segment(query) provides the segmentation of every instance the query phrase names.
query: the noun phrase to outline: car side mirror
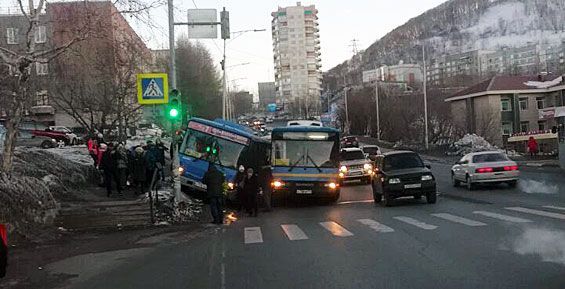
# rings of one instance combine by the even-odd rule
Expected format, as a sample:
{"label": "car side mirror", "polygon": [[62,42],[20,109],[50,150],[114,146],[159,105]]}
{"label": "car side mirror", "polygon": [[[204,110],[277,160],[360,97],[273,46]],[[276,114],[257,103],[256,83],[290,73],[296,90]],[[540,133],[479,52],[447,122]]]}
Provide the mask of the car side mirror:
{"label": "car side mirror", "polygon": [[431,169],[431,164],[427,163],[425,165],[426,168]]}

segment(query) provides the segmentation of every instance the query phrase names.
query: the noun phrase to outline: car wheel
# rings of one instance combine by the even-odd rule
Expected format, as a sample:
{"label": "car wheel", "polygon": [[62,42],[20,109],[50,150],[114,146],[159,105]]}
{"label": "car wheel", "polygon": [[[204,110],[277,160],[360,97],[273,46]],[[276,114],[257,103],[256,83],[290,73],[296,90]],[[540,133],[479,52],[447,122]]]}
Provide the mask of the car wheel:
{"label": "car wheel", "polygon": [[471,181],[469,176],[466,177],[466,181],[467,189],[470,191],[475,190],[476,185]]}
{"label": "car wheel", "polygon": [[47,149],[51,147],[51,142],[50,142],[46,140],[47,141],[43,141],[40,146],[43,149]]}
{"label": "car wheel", "polygon": [[515,180],[513,181],[508,182],[509,187],[512,188],[516,188],[517,186],[517,181]]}
{"label": "car wheel", "polygon": [[452,185],[455,187],[461,186],[460,185],[461,182],[460,181],[456,179],[455,175],[452,172]]}
{"label": "car wheel", "polygon": [[390,207],[392,204],[393,199],[391,195],[387,192],[383,192],[383,196],[382,203],[385,207]]}
{"label": "car wheel", "polygon": [[437,201],[437,194],[434,190],[434,192],[431,192],[427,193],[426,198],[428,204],[435,204]]}

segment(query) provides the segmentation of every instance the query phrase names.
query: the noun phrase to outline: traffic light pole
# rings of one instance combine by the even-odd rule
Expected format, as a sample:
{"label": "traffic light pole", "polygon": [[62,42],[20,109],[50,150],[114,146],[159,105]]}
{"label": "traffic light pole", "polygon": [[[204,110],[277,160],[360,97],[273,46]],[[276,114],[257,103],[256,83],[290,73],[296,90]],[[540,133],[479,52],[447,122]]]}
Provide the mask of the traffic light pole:
{"label": "traffic light pole", "polygon": [[[177,90],[177,79],[175,62],[176,58],[175,44],[174,17],[174,11],[173,0],[167,0],[168,8],[169,34],[169,70],[170,88]],[[171,124],[172,147],[171,145],[172,153],[171,151],[172,159],[172,168],[171,177],[172,175],[173,188],[175,199],[175,203],[181,200],[181,188],[179,172],[180,163],[178,155],[178,147],[176,133],[176,121],[172,121]],[[157,196],[158,199],[158,193]]]}
{"label": "traffic light pole", "polygon": [[223,48],[223,66],[223,80],[222,105],[222,117],[224,120],[227,119],[226,114],[226,107],[227,101],[226,103],[227,95],[227,89],[226,68],[226,39],[224,39],[223,42],[224,47]]}

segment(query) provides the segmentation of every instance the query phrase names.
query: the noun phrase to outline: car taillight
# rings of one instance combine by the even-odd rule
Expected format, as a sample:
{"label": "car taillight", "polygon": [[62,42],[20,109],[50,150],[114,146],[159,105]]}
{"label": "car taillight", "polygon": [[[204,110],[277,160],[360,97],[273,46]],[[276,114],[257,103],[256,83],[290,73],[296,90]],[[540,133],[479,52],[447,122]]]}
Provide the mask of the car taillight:
{"label": "car taillight", "polygon": [[489,167],[485,167],[487,168],[480,168],[476,169],[476,173],[489,173],[493,172],[493,168]]}
{"label": "car taillight", "polygon": [[504,171],[514,171],[519,170],[518,166],[505,166],[504,169]]}

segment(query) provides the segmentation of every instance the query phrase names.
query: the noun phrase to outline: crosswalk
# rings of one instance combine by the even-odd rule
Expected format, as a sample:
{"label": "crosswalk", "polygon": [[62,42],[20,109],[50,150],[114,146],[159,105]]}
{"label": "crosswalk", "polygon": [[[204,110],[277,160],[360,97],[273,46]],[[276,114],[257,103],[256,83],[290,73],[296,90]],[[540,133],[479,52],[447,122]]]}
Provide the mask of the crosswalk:
{"label": "crosswalk", "polygon": [[[490,225],[489,221],[519,224],[533,223],[535,220],[528,219],[527,216],[541,217],[561,220],[565,220],[565,214],[545,210],[520,207],[507,207],[503,209],[508,212],[525,214],[521,217],[486,210],[474,211],[466,216],[460,216],[453,213],[429,213],[431,219],[436,221],[429,223],[411,216],[395,216],[386,220],[378,220],[367,218],[354,220],[363,227],[371,230],[379,234],[384,234],[393,233],[396,231],[393,227],[401,223],[409,225],[422,230],[429,231],[435,230],[446,224],[453,224],[461,226],[476,227],[478,228]],[[344,225],[332,220],[317,223],[332,236],[342,238],[353,237],[355,230],[348,230]],[[289,241],[300,241],[309,240],[310,238],[306,232],[296,224],[287,224],[280,224],[280,228]],[[263,235],[261,227],[244,227],[244,244],[258,244],[263,243]],[[563,207],[547,206],[541,208],[559,211]]]}

